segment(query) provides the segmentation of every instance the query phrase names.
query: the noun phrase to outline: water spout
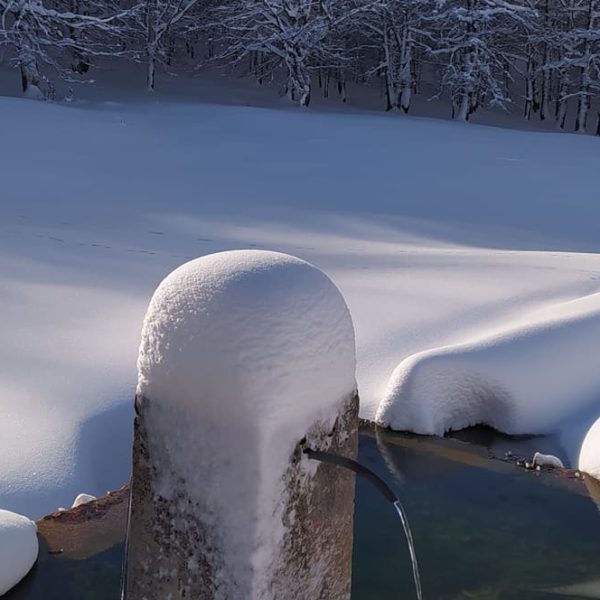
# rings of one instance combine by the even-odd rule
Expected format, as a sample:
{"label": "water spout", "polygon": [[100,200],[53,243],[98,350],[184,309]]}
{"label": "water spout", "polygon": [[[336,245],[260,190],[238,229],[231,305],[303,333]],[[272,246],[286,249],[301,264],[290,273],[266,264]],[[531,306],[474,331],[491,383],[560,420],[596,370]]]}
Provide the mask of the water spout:
{"label": "water spout", "polygon": [[303,451],[309,458],[349,469],[353,471],[357,474],[365,478],[378,489],[386,499],[392,503],[401,521],[407,542],[412,566],[412,570],[417,600],[423,600],[420,577],[415,549],[411,530],[403,507],[398,497],[384,480],[368,468],[353,460],[336,454],[306,449]]}
{"label": "water spout", "polygon": [[419,569],[411,530],[403,507],[399,500],[393,503],[397,513],[402,523],[410,555],[416,594],[418,600],[423,600]]}

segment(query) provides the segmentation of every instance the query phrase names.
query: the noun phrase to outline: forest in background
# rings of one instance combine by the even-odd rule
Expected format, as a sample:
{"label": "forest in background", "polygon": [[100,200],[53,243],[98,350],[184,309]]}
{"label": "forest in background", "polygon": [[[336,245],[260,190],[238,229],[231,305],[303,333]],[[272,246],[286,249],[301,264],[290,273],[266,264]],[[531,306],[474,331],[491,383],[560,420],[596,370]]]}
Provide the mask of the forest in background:
{"label": "forest in background", "polygon": [[157,68],[173,74],[215,69],[250,77],[261,84],[275,86],[292,101],[306,107],[316,94],[346,100],[348,83],[363,85],[382,96],[382,109],[409,113],[415,97],[443,99],[453,119],[468,121],[480,108],[498,108],[521,113],[525,120],[555,121],[562,130],[573,122],[575,131],[600,134],[600,0],[139,0],[0,0],[0,62],[13,67],[27,98],[54,99],[56,80],[77,81],[93,76],[94,66],[110,58],[144,64],[147,89],[155,90]]}

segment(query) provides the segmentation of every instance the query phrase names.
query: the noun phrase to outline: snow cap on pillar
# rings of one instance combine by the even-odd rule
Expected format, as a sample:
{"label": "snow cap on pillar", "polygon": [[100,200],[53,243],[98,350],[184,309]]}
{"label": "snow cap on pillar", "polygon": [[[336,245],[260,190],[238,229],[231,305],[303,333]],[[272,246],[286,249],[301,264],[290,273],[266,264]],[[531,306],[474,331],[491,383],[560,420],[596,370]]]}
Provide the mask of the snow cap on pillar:
{"label": "snow cap on pillar", "polygon": [[250,412],[261,418],[261,425],[274,425],[280,421],[313,419],[329,409],[323,402],[342,398],[355,388],[355,345],[352,321],[343,297],[331,280],[320,270],[304,261],[282,253],[254,250],[239,250],[208,255],[184,264],[165,278],[152,297],[144,322],[138,362],[138,394],[150,399],[155,398],[183,410],[193,410],[199,406],[203,414],[235,419],[235,412]]}
{"label": "snow cap on pillar", "polygon": [[[309,263],[285,254],[255,250],[223,252],[190,261],[174,271],[157,287],[144,321],[138,364],[137,410],[133,484],[129,579],[142,580],[131,561],[157,572],[173,572],[174,555],[185,557],[185,581],[174,584],[163,580],[158,589],[175,597],[224,598],[230,600],[284,596],[291,598],[313,597],[348,598],[354,478],[336,471],[335,480],[321,485],[320,467],[298,455],[299,442],[306,437],[322,450],[327,443],[336,451],[355,455],[357,412],[354,331],[350,314],[341,293],[327,276]],[[156,541],[140,540],[150,526],[161,547],[147,551]],[[326,504],[320,515],[329,522],[313,522],[319,505]],[[315,541],[315,527],[321,528],[322,542]],[[175,530],[178,526],[194,529],[193,534]],[[314,544],[329,544],[331,556],[327,559],[328,550]],[[150,502],[138,499],[147,493],[154,499]],[[289,540],[307,535],[307,542]],[[340,582],[331,581],[340,572]],[[316,556],[299,556],[305,551]]]}

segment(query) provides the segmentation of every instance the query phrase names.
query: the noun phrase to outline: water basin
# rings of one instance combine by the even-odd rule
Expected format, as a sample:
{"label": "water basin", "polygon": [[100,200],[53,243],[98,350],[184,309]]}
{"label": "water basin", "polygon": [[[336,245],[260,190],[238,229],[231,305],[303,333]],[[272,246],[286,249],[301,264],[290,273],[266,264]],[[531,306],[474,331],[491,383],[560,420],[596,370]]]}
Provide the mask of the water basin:
{"label": "water basin", "polygon": [[[533,449],[553,450],[547,438],[507,438],[491,432],[460,433],[453,439],[440,439],[398,434],[363,424],[360,436],[359,460],[388,481],[401,498],[412,528],[425,599],[466,600],[600,598],[600,512],[592,497],[600,498],[600,485],[591,480],[585,482],[571,474],[528,471],[492,456],[500,449],[533,454]],[[114,496],[112,508],[91,511],[82,507],[74,523],[48,522],[39,526],[44,538],[37,566],[19,586],[3,597],[7,600],[119,600],[126,507],[126,495]],[[357,480],[352,600],[407,600],[415,596],[408,550],[399,519],[393,508],[367,481]],[[109,512],[114,523],[107,526]],[[94,524],[103,523],[100,533]],[[73,526],[66,535],[64,528]]]}

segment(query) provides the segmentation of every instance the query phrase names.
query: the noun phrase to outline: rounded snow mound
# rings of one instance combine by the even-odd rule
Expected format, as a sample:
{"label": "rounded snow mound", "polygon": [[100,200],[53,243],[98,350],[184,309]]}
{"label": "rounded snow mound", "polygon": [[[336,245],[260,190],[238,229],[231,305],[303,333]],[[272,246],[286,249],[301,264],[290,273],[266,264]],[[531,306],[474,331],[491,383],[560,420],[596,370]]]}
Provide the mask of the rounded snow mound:
{"label": "rounded snow mound", "polygon": [[0,509],[0,597],[16,585],[30,570],[38,557],[38,549],[37,528],[34,522],[22,515]]}
{"label": "rounded snow mound", "polygon": [[79,494],[78,494],[73,503],[71,507],[71,508],[75,508],[88,503],[96,500],[97,498],[95,496],[85,493],[81,493]]}
{"label": "rounded snow mound", "polygon": [[487,424],[505,432],[515,428],[514,399],[511,392],[493,372],[486,371],[470,364],[469,357],[442,349],[417,354],[402,362],[392,375],[384,398],[377,412],[376,421],[380,424],[401,431],[410,431],[421,434],[443,436],[448,430],[458,430],[479,424]]}
{"label": "rounded snow mound", "polygon": [[189,410],[201,400],[204,419],[255,419],[265,426],[282,419],[299,421],[299,430],[329,408],[322,403],[339,401],[355,389],[355,346],[352,320],[342,295],[327,276],[309,263],[282,253],[252,250],[239,250],[208,255],[182,265],[163,280],[153,296],[145,318],[138,361],[138,394],[150,400],[157,399],[176,403],[181,410]]}
{"label": "rounded snow mound", "polygon": [[584,440],[580,451],[578,469],[597,479],[600,479],[600,419],[598,419],[589,430]]}
{"label": "rounded snow mound", "polygon": [[523,317],[518,323],[466,343],[429,350],[412,356],[401,362],[392,374],[376,416],[377,422],[397,430],[407,430],[422,434],[442,435],[446,432],[484,423],[508,434],[543,433],[556,429],[563,420],[592,405],[600,388],[600,371],[597,359],[598,341],[600,337],[600,293],[588,296],[553,306]]}

